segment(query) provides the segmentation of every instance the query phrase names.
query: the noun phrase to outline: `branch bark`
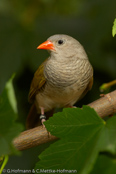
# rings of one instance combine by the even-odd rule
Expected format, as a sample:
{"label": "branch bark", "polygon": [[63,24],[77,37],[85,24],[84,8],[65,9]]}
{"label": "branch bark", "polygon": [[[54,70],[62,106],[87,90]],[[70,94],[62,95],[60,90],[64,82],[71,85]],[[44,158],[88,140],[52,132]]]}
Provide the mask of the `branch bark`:
{"label": "branch bark", "polygon": [[[57,137],[53,136],[52,135],[48,136],[48,131],[47,133],[46,129],[41,126],[38,126],[38,127],[28,130],[25,131],[21,133],[18,137],[14,139],[13,143],[15,147],[19,150],[23,150],[36,146],[40,145],[47,142],[52,141],[57,139]],[[102,95],[102,97],[95,101],[89,104],[87,104],[91,107],[95,109],[95,110],[101,118],[103,118],[107,116],[112,115],[115,113],[116,113],[116,90],[112,92],[105,95]]]}

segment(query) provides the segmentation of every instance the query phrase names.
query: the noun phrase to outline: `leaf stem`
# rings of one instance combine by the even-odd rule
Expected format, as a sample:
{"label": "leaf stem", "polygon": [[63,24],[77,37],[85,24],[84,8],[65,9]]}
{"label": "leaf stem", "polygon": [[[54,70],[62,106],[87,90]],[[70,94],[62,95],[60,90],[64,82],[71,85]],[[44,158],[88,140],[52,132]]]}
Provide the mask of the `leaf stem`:
{"label": "leaf stem", "polygon": [[2,174],[2,172],[8,161],[9,157],[8,155],[5,155],[3,163],[0,169],[0,174]]}

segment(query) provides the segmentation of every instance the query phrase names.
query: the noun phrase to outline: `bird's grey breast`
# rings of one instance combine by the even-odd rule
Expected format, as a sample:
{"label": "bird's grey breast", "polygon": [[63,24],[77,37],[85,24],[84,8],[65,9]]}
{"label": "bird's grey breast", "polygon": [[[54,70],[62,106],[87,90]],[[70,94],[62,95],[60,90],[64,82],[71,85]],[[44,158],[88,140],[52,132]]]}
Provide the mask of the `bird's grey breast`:
{"label": "bird's grey breast", "polygon": [[65,88],[69,86],[73,86],[73,84],[76,84],[77,88],[79,89],[85,85],[90,77],[90,76],[92,69],[92,68],[88,60],[89,59],[75,59],[64,61],[59,61],[51,59],[47,62],[47,63],[45,67],[44,72],[45,77],[50,85],[59,88]]}

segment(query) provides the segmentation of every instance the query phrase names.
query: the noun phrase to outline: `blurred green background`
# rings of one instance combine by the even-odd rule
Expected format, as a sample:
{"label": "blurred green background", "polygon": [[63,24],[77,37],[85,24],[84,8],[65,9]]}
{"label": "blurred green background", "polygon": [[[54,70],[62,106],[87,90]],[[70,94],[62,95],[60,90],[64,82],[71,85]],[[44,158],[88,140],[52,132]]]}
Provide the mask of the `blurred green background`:
{"label": "blurred green background", "polygon": [[[28,101],[27,101],[30,84],[34,73],[38,67],[49,54],[44,50],[37,50],[36,48],[39,44],[43,42],[50,36],[56,34],[66,34],[70,35],[80,41],[80,42],[84,47],[87,53],[91,63],[94,69],[94,84],[92,89],[82,101],[77,104],[77,106],[89,103],[99,98],[99,87],[102,83],[111,81],[115,79],[116,69],[116,39],[112,37],[112,27],[114,19],[116,16],[116,0],[47,0],[5,0],[0,0],[0,94],[4,87],[5,83],[11,76],[15,71],[16,75],[14,82],[15,91],[17,99],[19,115],[19,121],[25,124],[26,117],[28,113],[29,107]],[[12,168],[29,169],[33,168],[39,154],[43,149],[50,144],[47,144],[42,146],[34,148],[24,151],[20,157],[10,157],[10,160],[6,168]]]}

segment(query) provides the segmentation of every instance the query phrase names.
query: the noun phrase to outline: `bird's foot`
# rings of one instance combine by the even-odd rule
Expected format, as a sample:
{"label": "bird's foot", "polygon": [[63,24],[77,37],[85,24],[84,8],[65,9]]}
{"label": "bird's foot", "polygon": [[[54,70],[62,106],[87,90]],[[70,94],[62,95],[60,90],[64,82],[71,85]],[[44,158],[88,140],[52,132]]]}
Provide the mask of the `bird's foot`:
{"label": "bird's foot", "polygon": [[[41,109],[41,113],[40,117],[41,123],[43,127],[44,129],[45,127],[45,125],[43,124],[46,120],[46,116],[44,114],[44,108],[43,107],[39,108]],[[50,132],[46,131],[48,132],[48,137],[49,139],[51,135]]]}
{"label": "bird's foot", "polygon": [[[45,125],[43,124],[46,120],[46,116],[44,115],[40,115],[41,125],[42,123],[43,128],[45,128]],[[48,137],[49,139],[51,135],[50,132],[46,131],[48,132]]]}

